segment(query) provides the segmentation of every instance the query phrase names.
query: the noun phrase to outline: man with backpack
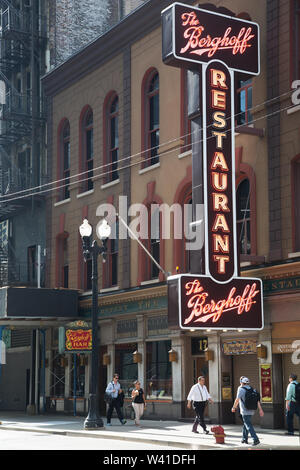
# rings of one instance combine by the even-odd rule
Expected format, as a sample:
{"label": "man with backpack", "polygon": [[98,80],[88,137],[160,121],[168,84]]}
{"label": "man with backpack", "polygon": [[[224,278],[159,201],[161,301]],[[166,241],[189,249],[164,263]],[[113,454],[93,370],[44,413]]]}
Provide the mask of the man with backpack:
{"label": "man with backpack", "polygon": [[258,392],[249,385],[250,381],[247,377],[242,376],[240,379],[240,385],[237,391],[237,396],[234,403],[232,408],[232,412],[235,412],[238,406],[239,406],[243,422],[243,432],[242,443],[248,444],[248,436],[249,432],[253,440],[253,446],[257,446],[260,442],[254,429],[253,425],[251,421],[258,407],[260,416],[265,416],[261,406],[260,401],[260,396]]}
{"label": "man with backpack", "polygon": [[286,434],[289,435],[294,435],[294,424],[293,426],[294,415],[296,414],[300,420],[300,385],[297,381],[297,375],[294,374],[290,374],[289,379],[289,384],[287,388],[286,395],[286,408],[287,426],[288,430]]}

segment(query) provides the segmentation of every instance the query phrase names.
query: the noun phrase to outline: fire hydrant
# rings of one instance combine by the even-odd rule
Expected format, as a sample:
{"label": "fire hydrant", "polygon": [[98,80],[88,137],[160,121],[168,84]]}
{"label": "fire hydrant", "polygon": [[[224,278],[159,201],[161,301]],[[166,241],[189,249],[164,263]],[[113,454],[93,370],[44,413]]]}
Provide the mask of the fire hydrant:
{"label": "fire hydrant", "polygon": [[218,444],[224,444],[224,440],[225,436],[224,430],[222,426],[215,426],[211,428],[211,432],[214,433],[214,436],[216,440],[217,445]]}

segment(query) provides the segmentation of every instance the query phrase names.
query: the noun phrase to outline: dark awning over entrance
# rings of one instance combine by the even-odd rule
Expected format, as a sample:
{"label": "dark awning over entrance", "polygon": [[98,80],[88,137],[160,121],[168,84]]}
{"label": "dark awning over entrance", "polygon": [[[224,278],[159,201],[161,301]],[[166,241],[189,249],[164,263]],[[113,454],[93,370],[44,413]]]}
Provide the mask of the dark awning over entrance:
{"label": "dark awning over entrance", "polygon": [[20,287],[4,287],[0,289],[0,319],[31,318],[40,318],[44,319],[49,318],[72,318],[74,319],[78,317],[78,290],[62,289],[34,288]]}

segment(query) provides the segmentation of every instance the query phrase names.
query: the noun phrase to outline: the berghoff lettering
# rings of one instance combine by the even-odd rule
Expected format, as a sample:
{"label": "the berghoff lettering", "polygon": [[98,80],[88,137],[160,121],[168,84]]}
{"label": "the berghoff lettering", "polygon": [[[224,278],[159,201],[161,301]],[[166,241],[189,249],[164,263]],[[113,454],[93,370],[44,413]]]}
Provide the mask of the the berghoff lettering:
{"label": "the berghoff lettering", "polygon": [[188,26],[184,31],[183,35],[187,42],[185,46],[179,51],[182,53],[190,52],[192,54],[202,55],[207,53],[207,57],[213,57],[218,50],[232,50],[232,55],[240,54],[244,54],[247,49],[251,47],[249,43],[254,36],[251,27],[242,27],[237,35],[231,35],[232,28],[228,27],[222,36],[212,37],[208,34],[205,37],[205,28],[201,24],[195,12],[181,14],[182,26]]}
{"label": "the berghoff lettering", "polygon": [[256,281],[245,286],[242,294],[237,294],[237,290],[236,287],[232,287],[227,297],[226,298],[217,300],[213,299],[209,300],[209,293],[205,291],[199,280],[196,279],[192,282],[188,282],[185,286],[186,292],[186,296],[190,296],[186,304],[191,311],[189,317],[185,319],[184,324],[187,325],[193,322],[196,323],[200,322],[205,323],[210,319],[214,323],[218,322],[221,316],[226,312],[236,310],[237,314],[240,315],[251,310],[252,305],[256,303],[254,299],[260,291],[257,287]]}

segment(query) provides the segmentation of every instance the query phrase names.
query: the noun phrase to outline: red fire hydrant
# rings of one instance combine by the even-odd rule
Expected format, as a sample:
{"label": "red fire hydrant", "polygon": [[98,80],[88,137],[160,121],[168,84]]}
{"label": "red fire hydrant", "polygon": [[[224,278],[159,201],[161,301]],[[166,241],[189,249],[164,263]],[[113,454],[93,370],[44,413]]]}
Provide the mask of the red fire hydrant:
{"label": "red fire hydrant", "polygon": [[217,445],[218,444],[224,444],[224,440],[225,436],[224,430],[222,426],[215,426],[211,428],[211,432],[214,433],[214,436],[216,440]]}

